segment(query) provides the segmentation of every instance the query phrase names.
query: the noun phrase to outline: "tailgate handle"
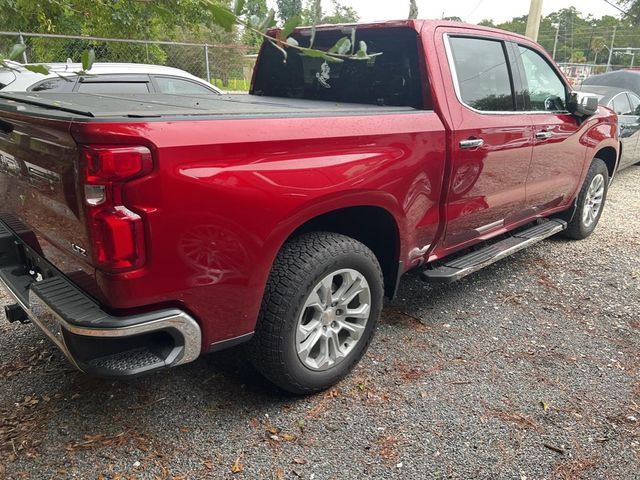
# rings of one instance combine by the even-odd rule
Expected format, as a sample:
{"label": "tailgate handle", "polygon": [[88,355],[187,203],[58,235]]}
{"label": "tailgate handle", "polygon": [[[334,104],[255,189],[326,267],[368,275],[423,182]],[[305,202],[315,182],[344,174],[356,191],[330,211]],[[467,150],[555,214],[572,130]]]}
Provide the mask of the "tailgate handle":
{"label": "tailgate handle", "polygon": [[1,120],[0,121],[0,131],[6,134],[8,134],[12,133],[14,129],[14,125],[5,121]]}

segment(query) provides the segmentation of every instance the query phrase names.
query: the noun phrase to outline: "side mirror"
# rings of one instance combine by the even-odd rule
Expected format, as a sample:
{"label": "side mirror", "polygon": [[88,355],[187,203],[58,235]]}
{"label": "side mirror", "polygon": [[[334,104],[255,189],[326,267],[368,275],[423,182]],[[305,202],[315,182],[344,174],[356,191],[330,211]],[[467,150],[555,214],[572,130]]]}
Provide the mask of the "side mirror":
{"label": "side mirror", "polygon": [[569,96],[568,107],[569,112],[579,117],[587,117],[593,115],[598,111],[598,98],[596,95],[579,91],[572,91]]}

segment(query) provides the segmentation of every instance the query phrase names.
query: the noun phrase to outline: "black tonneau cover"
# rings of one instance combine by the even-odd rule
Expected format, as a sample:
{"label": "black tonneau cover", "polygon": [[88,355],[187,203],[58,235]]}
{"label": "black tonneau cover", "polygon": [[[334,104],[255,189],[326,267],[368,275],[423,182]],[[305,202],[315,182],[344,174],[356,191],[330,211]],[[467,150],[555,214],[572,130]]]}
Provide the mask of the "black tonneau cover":
{"label": "black tonneau cover", "polygon": [[58,93],[13,92],[0,94],[0,111],[18,112],[51,118],[80,121],[134,121],[138,119],[151,120],[169,117],[173,119],[180,118],[206,117],[237,118],[330,116],[359,115],[374,115],[416,111],[410,107],[395,107],[327,102],[323,101],[256,96],[244,94],[228,95],[189,95],[143,94],[112,95],[80,93]]}

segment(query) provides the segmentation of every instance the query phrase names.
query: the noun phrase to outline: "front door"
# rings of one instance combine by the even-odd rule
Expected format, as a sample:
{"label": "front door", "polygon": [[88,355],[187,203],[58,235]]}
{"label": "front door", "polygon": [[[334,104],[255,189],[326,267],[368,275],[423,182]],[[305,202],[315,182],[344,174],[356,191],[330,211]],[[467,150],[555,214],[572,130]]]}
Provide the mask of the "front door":
{"label": "front door", "polygon": [[581,143],[578,131],[580,127],[578,119],[566,110],[568,87],[548,59],[535,50],[522,45],[516,45],[516,50],[525,87],[525,107],[530,113],[534,129],[534,141],[533,154],[527,180],[527,207],[539,212],[568,203],[579,186],[587,147]]}
{"label": "front door", "polygon": [[530,117],[518,113],[520,97],[514,93],[514,78],[508,58],[507,43],[498,38],[456,35],[453,29],[444,37],[453,83],[447,90],[448,106],[453,127],[451,156],[452,166],[446,203],[447,225],[444,240],[444,248],[456,248],[480,238],[487,238],[520,219],[525,206],[525,185],[532,152],[532,130]]}

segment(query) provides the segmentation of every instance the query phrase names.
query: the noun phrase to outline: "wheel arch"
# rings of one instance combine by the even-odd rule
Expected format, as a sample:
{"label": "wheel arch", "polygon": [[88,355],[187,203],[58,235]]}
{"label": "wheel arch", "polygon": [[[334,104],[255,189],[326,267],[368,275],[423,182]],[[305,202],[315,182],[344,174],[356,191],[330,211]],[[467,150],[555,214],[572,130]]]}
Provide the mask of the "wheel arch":
{"label": "wheel arch", "polygon": [[620,150],[618,152],[613,146],[606,146],[597,150],[593,158],[598,158],[602,160],[606,164],[610,179],[613,179],[617,170],[619,158],[619,152],[621,153],[622,146],[620,146]]}
{"label": "wheel arch", "polygon": [[385,295],[391,298],[395,293],[399,279],[401,243],[399,226],[393,214],[388,210],[378,206],[362,205],[360,206],[349,206],[329,211],[315,216],[307,220],[296,228],[288,237],[285,242],[306,233],[317,231],[336,233],[348,236],[362,243],[372,250],[379,262],[383,272]]}

